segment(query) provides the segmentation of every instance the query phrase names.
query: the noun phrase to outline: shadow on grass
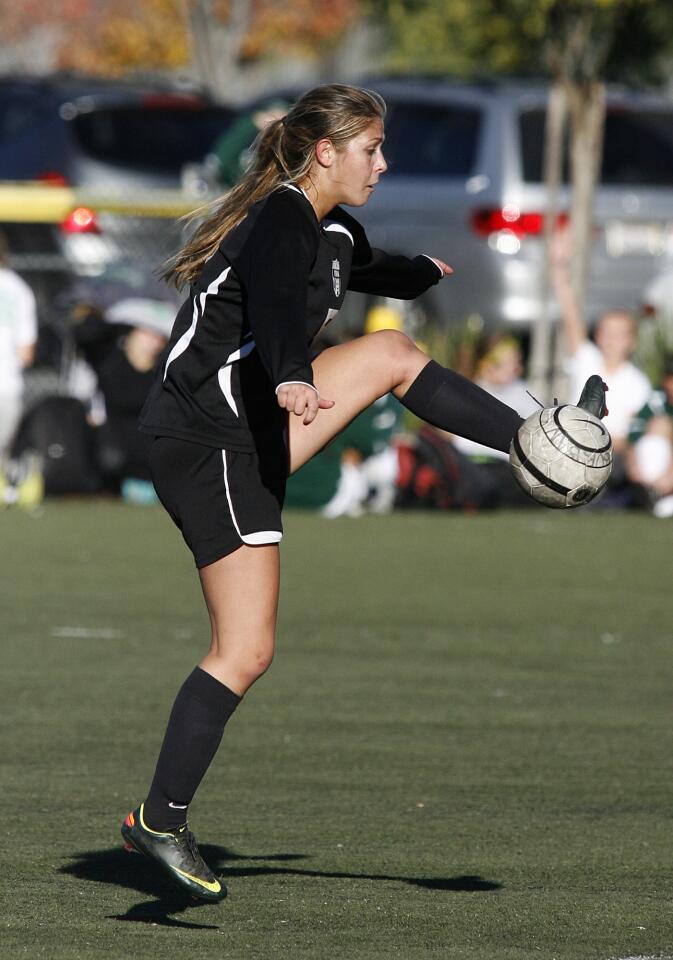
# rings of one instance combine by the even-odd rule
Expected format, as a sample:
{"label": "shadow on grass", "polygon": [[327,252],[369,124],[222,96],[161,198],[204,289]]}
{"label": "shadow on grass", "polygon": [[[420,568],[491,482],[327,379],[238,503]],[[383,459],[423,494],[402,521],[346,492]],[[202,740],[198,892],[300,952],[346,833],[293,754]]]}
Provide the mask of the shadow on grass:
{"label": "shadow on grass", "polygon": [[[210,905],[182,893],[167,880],[150,860],[138,854],[129,854],[122,847],[73,854],[73,862],[59,868],[59,872],[85,880],[125,887],[156,898],[133,906],[124,914],[110,915],[110,919],[182,928],[207,930],[218,929],[216,925],[199,923],[176,919],[173,915]],[[225,881],[235,878],[279,875],[316,878],[401,882],[427,890],[450,892],[488,892],[500,889],[502,884],[475,876],[435,877],[412,877],[384,874],[367,874],[316,870],[287,865],[306,858],[301,854],[280,853],[254,856],[244,856],[216,845],[202,844],[200,851],[215,873],[222,873]],[[231,866],[238,862],[246,865]]]}

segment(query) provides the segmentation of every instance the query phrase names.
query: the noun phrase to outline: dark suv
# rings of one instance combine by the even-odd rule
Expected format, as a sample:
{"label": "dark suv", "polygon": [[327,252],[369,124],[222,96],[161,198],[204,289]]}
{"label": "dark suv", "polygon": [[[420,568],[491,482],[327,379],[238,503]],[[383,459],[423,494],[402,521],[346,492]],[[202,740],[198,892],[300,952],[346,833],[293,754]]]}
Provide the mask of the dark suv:
{"label": "dark suv", "polygon": [[8,236],[13,264],[37,290],[43,319],[47,319],[54,292],[73,274],[97,274],[110,265],[125,260],[146,265],[149,272],[176,248],[181,237],[177,218],[192,208],[196,201],[182,190],[183,170],[204,155],[230,123],[234,112],[200,93],[159,86],[65,79],[6,78],[0,84],[0,227]]}
{"label": "dark suv", "polygon": [[15,78],[0,81],[0,180],[34,181],[131,193],[137,190],[180,187],[183,166],[200,159],[231,121],[232,110],[214,103],[202,94],[160,87],[123,85],[84,80],[48,80]]}

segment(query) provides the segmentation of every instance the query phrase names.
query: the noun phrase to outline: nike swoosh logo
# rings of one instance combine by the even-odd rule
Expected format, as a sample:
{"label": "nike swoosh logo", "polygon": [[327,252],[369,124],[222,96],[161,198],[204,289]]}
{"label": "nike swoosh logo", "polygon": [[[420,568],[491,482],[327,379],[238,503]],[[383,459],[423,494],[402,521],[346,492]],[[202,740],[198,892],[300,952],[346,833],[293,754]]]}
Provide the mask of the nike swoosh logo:
{"label": "nike swoosh logo", "polygon": [[211,892],[217,893],[221,891],[221,884],[216,879],[213,883],[193,876],[183,871],[176,867],[172,867],[173,870],[193,882],[205,888]]}
{"label": "nike swoosh logo", "polygon": [[169,807],[175,809],[187,809],[188,805],[179,805],[172,803],[174,802],[169,802]]}

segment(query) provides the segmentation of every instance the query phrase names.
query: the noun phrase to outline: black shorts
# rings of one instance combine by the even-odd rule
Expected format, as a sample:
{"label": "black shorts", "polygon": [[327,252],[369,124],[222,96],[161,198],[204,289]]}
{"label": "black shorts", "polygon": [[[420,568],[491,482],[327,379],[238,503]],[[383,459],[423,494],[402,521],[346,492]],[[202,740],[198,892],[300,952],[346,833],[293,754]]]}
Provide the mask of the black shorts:
{"label": "black shorts", "polygon": [[254,545],[278,543],[282,538],[281,508],[283,504],[287,474],[287,456],[283,440],[279,435],[260,448],[260,453],[241,453],[214,448],[194,442],[164,437],[154,438],[150,455],[152,478],[158,497],[180,530],[199,569],[231,553],[243,544]]}

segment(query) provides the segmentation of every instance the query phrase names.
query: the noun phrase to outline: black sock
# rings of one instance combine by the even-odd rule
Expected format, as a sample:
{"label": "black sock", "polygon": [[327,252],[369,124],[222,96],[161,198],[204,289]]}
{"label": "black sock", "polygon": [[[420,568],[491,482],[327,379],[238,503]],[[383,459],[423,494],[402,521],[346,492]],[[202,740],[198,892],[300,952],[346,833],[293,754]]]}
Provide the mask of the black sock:
{"label": "black sock", "polygon": [[490,447],[507,453],[512,439],[522,420],[517,412],[463,376],[431,360],[423,369],[400,400],[412,413],[434,426]]}
{"label": "black sock", "polygon": [[176,829],[187,820],[187,809],[220,744],[225,725],[242,698],[200,667],[196,667],[179,690],[172,709],[150,790],[144,805],[144,821],[152,830],[163,831]]}

